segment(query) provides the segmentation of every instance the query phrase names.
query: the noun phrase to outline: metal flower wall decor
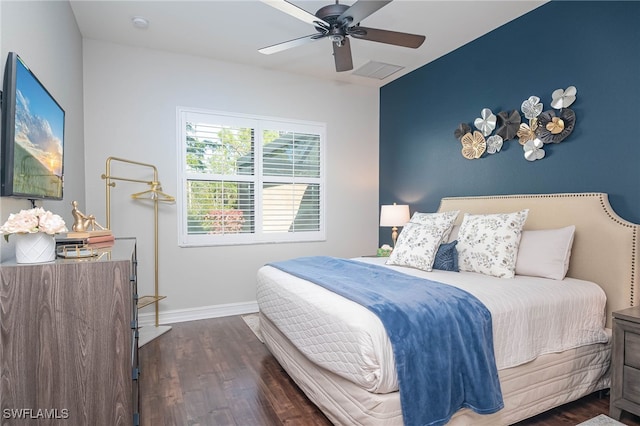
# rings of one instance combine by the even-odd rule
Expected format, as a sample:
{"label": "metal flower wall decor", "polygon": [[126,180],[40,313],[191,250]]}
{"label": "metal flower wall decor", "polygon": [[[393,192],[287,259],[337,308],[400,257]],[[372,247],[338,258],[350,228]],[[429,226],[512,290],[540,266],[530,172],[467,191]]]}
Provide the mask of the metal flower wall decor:
{"label": "metal flower wall decor", "polygon": [[488,108],[481,109],[480,116],[473,121],[474,129],[467,123],[461,123],[454,132],[454,136],[461,141],[463,157],[471,160],[480,158],[485,154],[495,154],[501,151],[504,142],[517,138],[523,150],[524,158],[529,161],[539,160],[545,157],[544,145],[552,143],[556,144],[566,139],[572,132],[575,126],[576,118],[574,111],[568,108],[576,99],[577,90],[573,85],[565,89],[557,89],[552,93],[551,110],[545,111],[539,97],[531,96],[521,104],[521,112],[527,121],[523,122],[520,112],[516,110],[499,112],[497,116]]}

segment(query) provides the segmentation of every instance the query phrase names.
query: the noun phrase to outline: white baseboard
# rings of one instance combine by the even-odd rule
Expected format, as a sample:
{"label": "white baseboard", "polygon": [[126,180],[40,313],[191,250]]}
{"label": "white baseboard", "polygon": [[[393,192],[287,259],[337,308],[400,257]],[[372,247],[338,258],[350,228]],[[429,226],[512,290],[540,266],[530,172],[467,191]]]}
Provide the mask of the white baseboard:
{"label": "white baseboard", "polygon": [[[251,302],[247,302],[218,305],[213,305],[201,307],[169,311],[161,311],[159,315],[159,324],[169,324],[190,321],[245,314],[258,312],[257,300]],[[150,307],[149,312],[139,312],[139,326],[147,326],[155,324],[155,312]]]}

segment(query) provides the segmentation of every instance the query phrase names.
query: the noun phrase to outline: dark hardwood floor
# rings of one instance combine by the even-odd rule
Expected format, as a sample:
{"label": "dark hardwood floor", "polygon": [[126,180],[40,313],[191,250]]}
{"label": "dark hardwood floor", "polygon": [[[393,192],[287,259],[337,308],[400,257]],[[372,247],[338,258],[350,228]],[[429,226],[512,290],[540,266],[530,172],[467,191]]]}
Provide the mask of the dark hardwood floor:
{"label": "dark hardwood floor", "polygon": [[[142,426],[210,426],[331,425],[328,419],[307,399],[238,315],[234,316],[174,324],[172,330],[140,348],[140,413]],[[600,414],[608,414],[609,398],[594,394],[517,424],[519,426],[541,426],[574,425]],[[640,426],[640,418],[624,412],[621,422],[631,426]]]}

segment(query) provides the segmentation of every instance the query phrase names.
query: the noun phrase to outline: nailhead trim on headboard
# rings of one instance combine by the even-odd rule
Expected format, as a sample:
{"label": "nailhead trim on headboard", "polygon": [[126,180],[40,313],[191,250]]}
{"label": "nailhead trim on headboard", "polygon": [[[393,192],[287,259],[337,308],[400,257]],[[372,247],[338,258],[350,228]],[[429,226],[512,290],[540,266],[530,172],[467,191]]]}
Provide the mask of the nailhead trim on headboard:
{"label": "nailhead trim on headboard", "polygon": [[630,306],[635,306],[635,296],[636,274],[636,264],[635,262],[637,250],[638,236],[637,234],[638,230],[638,226],[629,222],[621,220],[617,214],[612,214],[611,208],[607,198],[606,199],[605,194],[599,193],[600,203],[604,211],[610,219],[622,226],[628,227],[633,229],[631,257],[631,269],[630,273],[631,277],[630,290]]}

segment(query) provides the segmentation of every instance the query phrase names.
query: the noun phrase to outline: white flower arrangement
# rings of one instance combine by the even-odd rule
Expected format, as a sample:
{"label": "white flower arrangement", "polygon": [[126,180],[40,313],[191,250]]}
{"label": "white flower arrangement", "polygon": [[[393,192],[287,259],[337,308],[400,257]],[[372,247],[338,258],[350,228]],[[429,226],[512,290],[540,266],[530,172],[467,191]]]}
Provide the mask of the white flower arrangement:
{"label": "white flower arrangement", "polygon": [[0,233],[4,234],[4,238],[8,242],[9,235],[14,234],[21,234],[42,232],[51,235],[68,231],[64,221],[60,216],[47,211],[40,207],[27,210],[22,210],[16,214],[10,214],[8,219],[0,228]]}

